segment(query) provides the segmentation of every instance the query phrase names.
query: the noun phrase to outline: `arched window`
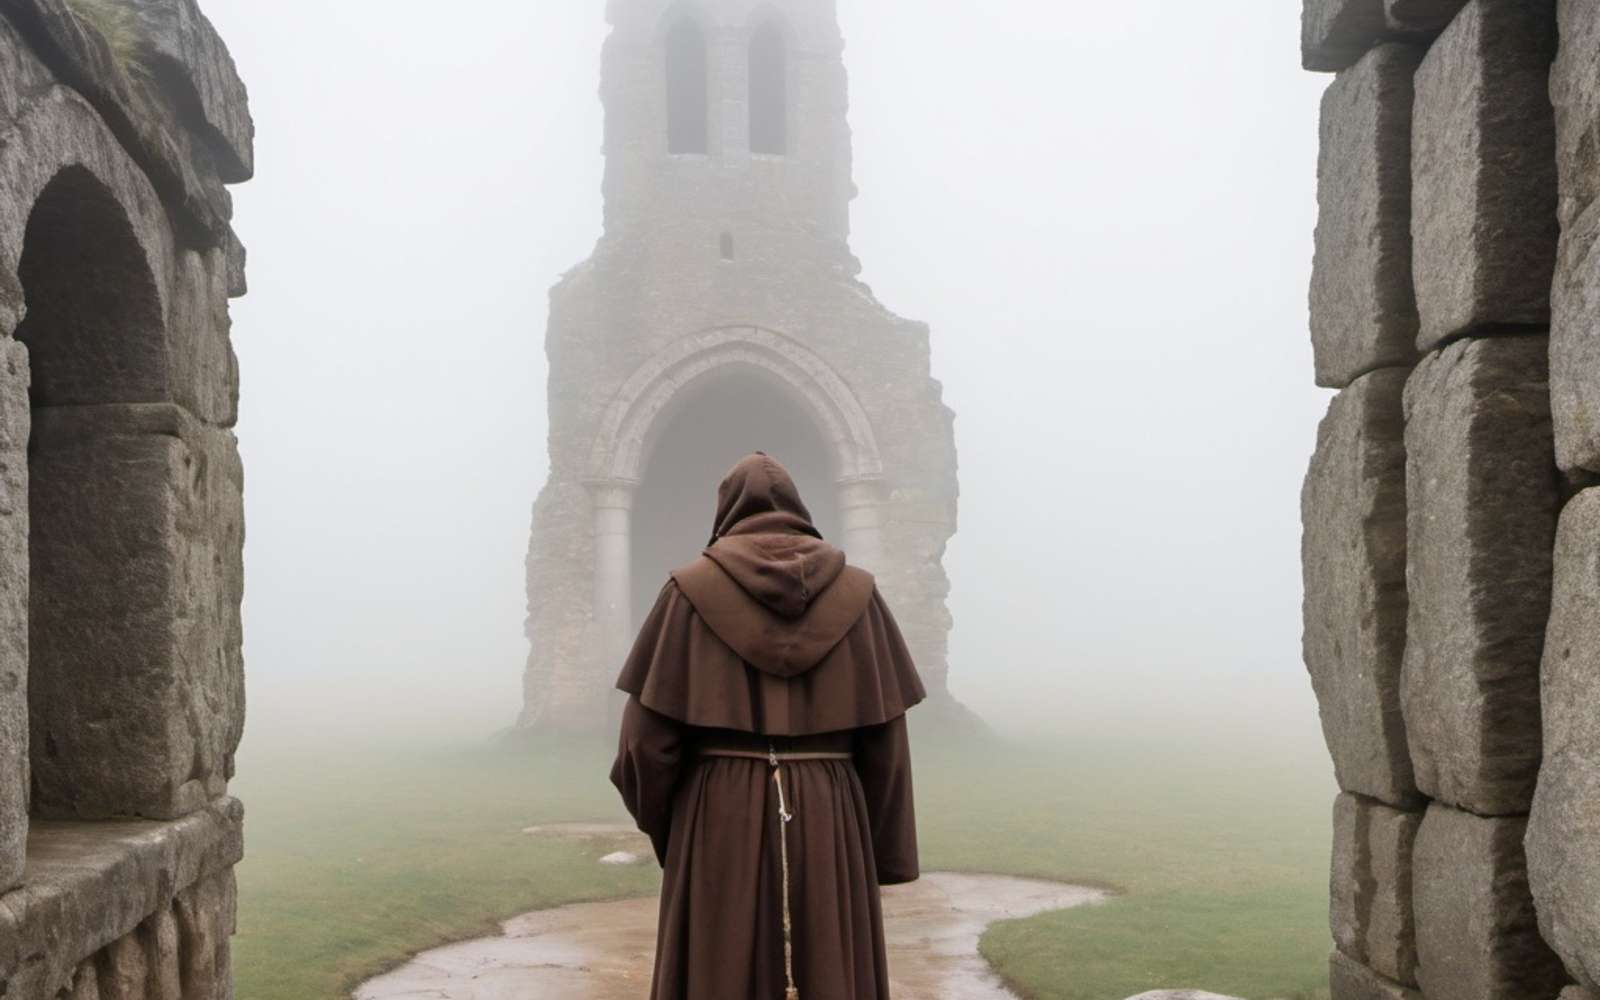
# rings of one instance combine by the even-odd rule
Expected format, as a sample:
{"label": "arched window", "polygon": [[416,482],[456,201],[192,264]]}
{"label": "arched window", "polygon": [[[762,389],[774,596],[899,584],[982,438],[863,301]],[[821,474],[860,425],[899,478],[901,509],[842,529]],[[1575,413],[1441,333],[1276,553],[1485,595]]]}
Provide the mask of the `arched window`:
{"label": "arched window", "polygon": [[750,149],[753,153],[779,155],[787,154],[787,59],[783,33],[779,24],[768,22],[755,32],[750,45],[749,68]]}
{"label": "arched window", "polygon": [[670,154],[704,154],[708,152],[709,123],[708,118],[707,48],[704,36],[699,26],[692,19],[684,18],[673,25],[667,35],[666,44],[668,147]]}

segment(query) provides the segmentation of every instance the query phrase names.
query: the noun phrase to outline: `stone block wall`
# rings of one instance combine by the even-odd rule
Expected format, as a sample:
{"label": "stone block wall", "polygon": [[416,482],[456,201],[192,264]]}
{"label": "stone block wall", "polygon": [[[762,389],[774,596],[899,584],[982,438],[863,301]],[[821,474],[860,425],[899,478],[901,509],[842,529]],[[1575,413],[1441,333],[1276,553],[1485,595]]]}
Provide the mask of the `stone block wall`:
{"label": "stone block wall", "polygon": [[114,6],[71,0],[0,0],[0,793],[0,996],[30,1000],[101,998],[216,1000],[233,996],[228,949],[236,909],[232,868],[242,856],[242,807],[227,794],[244,717],[241,641],[243,478],[235,437],[239,373],[230,340],[229,298],[245,292],[243,248],[232,229],[229,185],[250,177],[253,128],[243,85],[220,38],[192,0],[123,0]]}
{"label": "stone block wall", "polygon": [[1319,212],[1310,305],[1316,383],[1336,389],[1304,490],[1305,654],[1340,788],[1332,824],[1330,984],[1334,1000],[1401,997],[1459,1000],[1594,1000],[1600,958],[1600,633],[1600,567],[1600,492],[1578,490],[1600,473],[1600,434],[1590,426],[1588,400],[1600,397],[1600,365],[1590,361],[1600,302],[1586,268],[1597,224],[1589,210],[1600,194],[1600,2],[1588,0],[1304,0],[1303,60],[1308,69],[1336,72],[1322,106]]}

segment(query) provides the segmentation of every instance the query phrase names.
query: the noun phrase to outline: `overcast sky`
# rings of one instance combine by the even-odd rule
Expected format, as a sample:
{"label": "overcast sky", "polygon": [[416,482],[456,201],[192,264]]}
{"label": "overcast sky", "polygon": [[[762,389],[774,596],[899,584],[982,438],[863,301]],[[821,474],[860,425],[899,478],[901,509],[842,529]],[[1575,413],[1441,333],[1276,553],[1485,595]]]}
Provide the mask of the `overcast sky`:
{"label": "overcast sky", "polygon": [[[1070,0],[841,0],[858,181],[853,244],[875,293],[894,311],[932,324],[935,371],[956,414],[962,490],[960,531],[947,557],[953,583],[952,687],[988,714],[1036,723],[1111,718],[1163,723],[1229,709],[1272,710],[1278,724],[1314,734],[1314,711],[1299,654],[1298,488],[1327,396],[1312,387],[1305,304],[1314,220],[1316,103],[1325,81],[1297,68],[1298,5],[1160,0],[1111,5]],[[250,251],[250,296],[234,303],[234,338],[244,371],[240,436],[247,473],[246,647],[253,748],[293,730],[365,732],[403,724],[420,736],[488,732],[516,717],[525,652],[523,572],[531,503],[546,473],[544,333],[548,287],[593,248],[601,222],[599,56],[605,29],[602,0],[482,0],[445,5],[410,0],[204,0],[249,84],[258,131],[257,180],[236,189],[237,227]]]}

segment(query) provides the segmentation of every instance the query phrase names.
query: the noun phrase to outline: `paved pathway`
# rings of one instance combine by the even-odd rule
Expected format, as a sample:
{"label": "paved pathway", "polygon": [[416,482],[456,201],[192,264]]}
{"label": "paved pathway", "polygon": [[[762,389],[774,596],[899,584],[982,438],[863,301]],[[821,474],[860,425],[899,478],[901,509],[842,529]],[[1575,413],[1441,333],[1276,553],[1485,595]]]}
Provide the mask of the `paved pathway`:
{"label": "paved pathway", "polygon": [[[507,922],[500,936],[465,942],[423,953],[402,967],[361,985],[355,1000],[640,1000],[648,994],[657,904],[654,898],[595,904],[580,904],[527,914]],[[1014,1000],[977,953],[978,940],[985,926],[997,920],[1099,902],[1105,897],[1100,891],[1043,881],[997,876],[933,873],[910,885],[886,888],[883,894],[895,1000]]]}

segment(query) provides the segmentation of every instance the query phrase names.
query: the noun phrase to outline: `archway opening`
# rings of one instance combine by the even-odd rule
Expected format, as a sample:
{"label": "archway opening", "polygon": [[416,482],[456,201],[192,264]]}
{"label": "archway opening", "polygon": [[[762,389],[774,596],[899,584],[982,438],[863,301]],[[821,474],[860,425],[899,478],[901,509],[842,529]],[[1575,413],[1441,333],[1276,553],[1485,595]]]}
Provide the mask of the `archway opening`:
{"label": "archway opening", "polygon": [[754,154],[785,155],[788,151],[787,106],[787,57],[784,34],[780,25],[769,21],[757,29],[752,38],[749,51],[749,78],[750,148]]}
{"label": "archway opening", "polygon": [[18,273],[25,293],[26,317],[15,335],[28,347],[31,375],[30,403],[34,407],[158,401],[166,398],[167,380],[159,299],[149,267],[126,213],[113,194],[87,169],[74,166],[62,170],[41,192],[29,216]]}
{"label": "archway opening", "polygon": [[667,109],[668,119],[668,150],[674,154],[706,154],[709,150],[709,106],[707,45],[701,27],[691,18],[682,18],[673,25],[666,35]]}
{"label": "archway opening", "polygon": [[735,368],[708,378],[686,391],[685,398],[665,414],[649,444],[642,479],[634,500],[631,558],[634,626],[641,624],[671,570],[689,562],[704,548],[712,529],[717,486],[736,460],[754,451],[766,451],[789,469],[824,536],[842,545],[833,450],[809,411],[782,386],[753,370]]}
{"label": "archway opening", "polygon": [[133,437],[114,405],[165,400],[168,380],[160,300],[148,262],[123,207],[109,189],[84,167],[65,168],[43,189],[29,215],[18,269],[27,315],[15,334],[30,352],[32,430],[28,447],[29,495],[29,735],[32,813],[45,817],[97,818],[117,812],[118,754],[134,755],[136,748],[119,745],[119,732],[160,733],[161,719],[131,727],[123,715],[140,707],[126,692],[160,686],[140,652],[149,650],[167,609],[161,553],[170,492],[156,437]]}

